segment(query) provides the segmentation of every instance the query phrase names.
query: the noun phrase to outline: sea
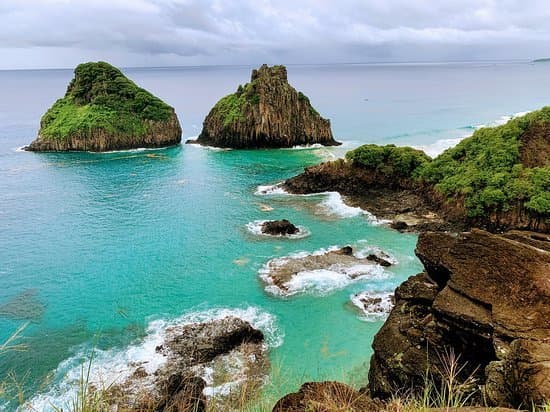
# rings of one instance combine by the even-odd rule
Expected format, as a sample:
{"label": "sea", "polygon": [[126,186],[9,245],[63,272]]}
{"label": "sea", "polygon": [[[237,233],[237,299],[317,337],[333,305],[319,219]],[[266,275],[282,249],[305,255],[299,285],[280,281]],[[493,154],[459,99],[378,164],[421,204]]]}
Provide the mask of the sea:
{"label": "sea", "polygon": [[[0,381],[16,384],[27,408],[40,411],[68,405],[84,366],[92,356],[91,379],[111,383],[124,376],[129,365],[142,364],[154,371],[156,346],[161,342],[165,325],[203,321],[231,315],[243,317],[265,333],[272,366],[267,381],[275,395],[297,389],[303,381],[337,379],[359,387],[366,384],[372,339],[383,323],[384,313],[364,311],[355,306],[357,292],[388,298],[399,283],[423,269],[414,252],[417,234],[396,232],[367,211],[347,206],[338,193],[294,197],[277,188],[278,183],[301,172],[305,167],[343,156],[346,151],[365,143],[411,145],[435,156],[481,127],[501,124],[512,117],[550,104],[550,64],[517,61],[436,63],[287,65],[290,84],[305,93],[319,112],[330,120],[335,137],[344,144],[335,148],[307,147],[279,150],[223,150],[187,144],[159,150],[135,150],[105,153],[29,153],[20,149],[35,138],[42,115],[65,91],[73,70],[36,70],[0,71],[0,337]],[[250,80],[251,66],[124,68],[125,75],[174,107],[183,126],[183,140],[199,135],[204,118],[217,100]],[[284,296],[270,288],[262,275],[271,259],[290,259],[349,244],[362,255],[375,251],[387,254],[396,263],[389,268],[377,268],[354,279],[335,269],[304,273],[292,283],[292,293]],[[304,237],[272,238],[257,234],[260,221],[287,218],[304,229]],[[4,394],[0,409],[15,410],[18,400]],[[8,340],[20,328],[18,340]]]}

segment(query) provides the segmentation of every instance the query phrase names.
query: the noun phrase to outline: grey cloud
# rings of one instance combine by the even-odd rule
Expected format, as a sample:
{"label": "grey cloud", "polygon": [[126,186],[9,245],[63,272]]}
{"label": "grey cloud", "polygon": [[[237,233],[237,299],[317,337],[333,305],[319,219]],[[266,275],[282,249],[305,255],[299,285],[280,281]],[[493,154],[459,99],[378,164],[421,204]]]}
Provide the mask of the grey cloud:
{"label": "grey cloud", "polygon": [[42,57],[49,48],[55,54],[64,49],[64,60],[83,61],[92,56],[119,56],[117,64],[145,64],[153,59],[163,64],[233,63],[285,58],[288,62],[314,62],[416,59],[507,58],[530,58],[544,50],[550,39],[550,8],[545,0],[341,0],[337,3],[328,0],[26,0],[1,0],[0,5],[0,50],[6,59],[13,55],[14,61],[1,63],[5,67],[26,65],[25,60],[33,61],[33,54]]}

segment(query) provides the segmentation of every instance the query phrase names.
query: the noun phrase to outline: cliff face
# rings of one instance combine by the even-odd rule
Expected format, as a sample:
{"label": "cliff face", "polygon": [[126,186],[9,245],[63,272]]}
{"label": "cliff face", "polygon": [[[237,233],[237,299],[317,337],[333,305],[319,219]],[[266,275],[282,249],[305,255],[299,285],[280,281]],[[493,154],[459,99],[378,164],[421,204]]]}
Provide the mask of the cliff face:
{"label": "cliff face", "polygon": [[150,147],[163,147],[180,143],[182,131],[175,110],[145,90],[140,88],[122,74],[119,70],[105,62],[80,64],[75,70],[75,76],[69,85],[65,96],[57,101],[42,117],[38,137],[25,149],[31,151],[103,151]]}
{"label": "cliff face", "polygon": [[426,370],[437,379],[444,367],[445,358],[454,353],[463,369],[458,379],[466,380],[470,374],[476,379],[471,383],[471,391],[480,386],[484,398],[494,405],[515,407],[541,403],[550,397],[550,237],[529,232],[513,232],[503,235],[494,235],[478,230],[470,232],[457,235],[439,233],[425,233],[420,235],[416,252],[425,267],[425,272],[410,278],[395,291],[396,305],[373,342],[374,353],[369,374],[369,388],[372,395],[387,399],[394,395],[397,388],[423,389]]}
{"label": "cliff face", "polygon": [[236,92],[221,99],[210,112],[204,122],[202,132],[196,141],[189,142],[227,148],[282,148],[310,144],[339,145],[333,138],[329,120],[322,118],[304,94],[295,90],[288,82],[286,69],[283,65],[270,67],[263,65],[260,69],[253,70],[250,83],[239,87]]}

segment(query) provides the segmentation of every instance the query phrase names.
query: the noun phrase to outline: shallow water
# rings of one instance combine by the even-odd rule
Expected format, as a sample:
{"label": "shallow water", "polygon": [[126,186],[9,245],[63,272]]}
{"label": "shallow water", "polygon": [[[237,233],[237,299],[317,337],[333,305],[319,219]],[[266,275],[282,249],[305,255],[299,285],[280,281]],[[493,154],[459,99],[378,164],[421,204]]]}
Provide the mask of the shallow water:
{"label": "shallow water", "polygon": [[[343,205],[336,194],[311,196],[257,195],[258,186],[274,184],[301,171],[305,167],[333,157],[362,142],[403,143],[440,148],[446,139],[456,139],[472,132],[476,125],[494,123],[504,116],[545,105],[550,89],[550,65],[479,64],[411,65],[289,66],[289,79],[309,96],[319,112],[331,118],[336,137],[346,142],[343,148],[258,151],[223,151],[187,146],[156,150],[106,153],[36,154],[16,150],[34,137],[41,114],[65,90],[71,71],[0,71],[0,247],[0,342],[7,338],[22,322],[30,322],[24,333],[25,352],[9,353],[0,360],[0,375],[14,369],[21,376],[29,371],[25,384],[29,394],[44,393],[56,397],[55,386],[89,349],[97,346],[106,360],[146,357],[152,347],[141,344],[149,326],[185,315],[194,319],[222,308],[243,310],[269,334],[276,374],[284,376],[281,393],[306,379],[338,378],[364,383],[372,339],[381,324],[380,317],[365,317],[351,306],[350,296],[365,289],[377,294],[390,291],[408,276],[419,272],[422,266],[414,256],[415,235],[398,233],[375,223],[370,215]],[[398,259],[386,276],[353,282],[339,290],[313,288],[307,293],[284,298],[266,292],[258,272],[269,259],[347,244],[377,247]],[[217,99],[248,79],[250,67],[223,67],[219,68],[137,69],[125,70],[130,77],[177,108],[186,138],[197,134],[203,118]],[[298,239],[271,238],[252,234],[246,224],[259,220],[282,218],[307,228],[309,235]],[[54,371],[58,373],[44,386],[45,377]]]}

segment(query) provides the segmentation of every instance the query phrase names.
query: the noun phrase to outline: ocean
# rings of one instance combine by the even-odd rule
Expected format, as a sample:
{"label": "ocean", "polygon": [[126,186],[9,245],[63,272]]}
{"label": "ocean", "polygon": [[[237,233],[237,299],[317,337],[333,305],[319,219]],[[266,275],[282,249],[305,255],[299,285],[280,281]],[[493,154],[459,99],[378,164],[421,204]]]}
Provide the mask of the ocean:
{"label": "ocean", "polygon": [[[417,235],[394,232],[367,212],[346,206],[339,195],[292,196],[268,188],[314,164],[342,156],[346,151],[364,143],[412,145],[435,155],[481,126],[501,124],[516,114],[536,109],[550,102],[550,64],[519,62],[476,62],[470,63],[412,64],[288,65],[289,82],[309,96],[314,107],[331,121],[335,138],[343,142],[341,147],[248,151],[220,150],[187,145],[158,150],[139,150],[104,153],[28,153],[19,149],[35,138],[42,113],[65,91],[73,70],[0,71],[0,329],[0,344],[24,324],[21,340],[26,350],[0,354],[0,379],[14,373],[35,409],[48,409],[50,403],[62,404],[80,371],[79,365],[95,350],[94,374],[108,380],[120,378],[129,362],[145,362],[154,369],[154,350],[163,326],[172,322],[192,322],[234,314],[250,321],[265,332],[272,362],[271,378],[281,395],[307,380],[338,379],[357,385],[365,384],[373,337],[382,324],[383,316],[362,313],[351,303],[353,294],[365,291],[386,296],[407,277],[423,270],[414,252]],[[216,67],[148,68],[122,70],[134,81],[175,107],[187,138],[199,135],[202,121],[216,101],[250,79],[251,66],[222,66]],[[278,296],[262,281],[261,272],[270,259],[296,256],[350,244],[362,253],[381,249],[398,263],[353,280],[334,272],[307,273],[295,283],[293,296]],[[257,221],[286,218],[306,229],[308,236],[292,239],[268,238],[256,234]],[[7,402],[3,408],[13,411],[14,403]]]}

